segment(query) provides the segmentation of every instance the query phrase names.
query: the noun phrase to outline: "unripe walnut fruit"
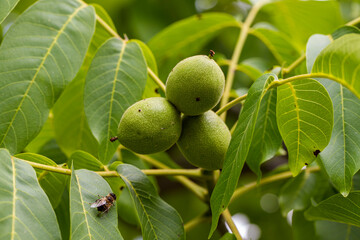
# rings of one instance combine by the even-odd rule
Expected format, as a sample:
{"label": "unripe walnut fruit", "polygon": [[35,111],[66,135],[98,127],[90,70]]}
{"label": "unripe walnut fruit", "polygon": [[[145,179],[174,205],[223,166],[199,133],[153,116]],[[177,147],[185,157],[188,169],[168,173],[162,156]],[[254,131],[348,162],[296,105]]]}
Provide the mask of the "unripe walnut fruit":
{"label": "unripe walnut fruit", "polygon": [[124,113],[120,121],[118,129],[118,139],[123,146],[137,153],[146,154],[164,151],[170,148],[178,139],[181,133],[181,119],[180,114],[174,106],[164,98],[158,97],[151,98],[148,98],[137,102],[128,108]]}
{"label": "unripe walnut fruit", "polygon": [[224,91],[225,79],[224,75],[221,69],[214,60],[204,55],[197,55],[185,59],[179,62],[169,74],[166,84],[166,98],[175,105],[177,109],[187,115],[198,115],[212,109],[219,101]]}
{"label": "unripe walnut fruit", "polygon": [[213,170],[222,168],[223,162],[231,139],[231,135],[229,129],[219,116],[212,111],[208,111],[203,114],[196,116],[185,116],[182,120],[182,132],[177,144],[182,153],[189,162],[195,166],[209,170]]}

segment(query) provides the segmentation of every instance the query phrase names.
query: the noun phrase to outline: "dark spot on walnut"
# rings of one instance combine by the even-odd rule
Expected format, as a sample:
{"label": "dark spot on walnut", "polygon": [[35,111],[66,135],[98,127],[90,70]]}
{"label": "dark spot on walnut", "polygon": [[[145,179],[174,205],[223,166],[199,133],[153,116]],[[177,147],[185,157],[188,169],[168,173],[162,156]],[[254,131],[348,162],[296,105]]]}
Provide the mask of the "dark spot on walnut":
{"label": "dark spot on walnut", "polygon": [[122,186],[121,185],[120,190],[123,190],[124,188],[124,186]]}
{"label": "dark spot on walnut", "polygon": [[200,97],[197,97],[195,100],[198,102],[199,100],[200,102]]}
{"label": "dark spot on walnut", "polygon": [[156,89],[154,90],[156,94],[159,94],[159,89],[158,88],[154,88]]}
{"label": "dark spot on walnut", "polygon": [[308,163],[305,163],[305,166],[308,166]]}
{"label": "dark spot on walnut", "polygon": [[139,109],[138,108],[138,112],[141,112],[143,110]]}

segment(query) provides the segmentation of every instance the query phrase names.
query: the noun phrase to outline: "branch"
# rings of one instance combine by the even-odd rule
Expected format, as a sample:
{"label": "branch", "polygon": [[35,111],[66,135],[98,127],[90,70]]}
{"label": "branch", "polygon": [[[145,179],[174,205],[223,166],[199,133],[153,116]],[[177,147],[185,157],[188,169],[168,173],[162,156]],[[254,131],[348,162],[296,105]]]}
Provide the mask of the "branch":
{"label": "branch", "polygon": [[[246,192],[259,186],[270,183],[280,180],[292,177],[293,176],[291,172],[292,171],[288,171],[284,172],[267,177],[262,178],[259,183],[256,181],[254,181],[236,189],[231,199],[232,202],[234,200]],[[306,169],[310,172],[315,172],[320,170],[320,168],[318,167],[311,167]]]}
{"label": "branch", "polygon": [[[206,200],[208,195],[208,191],[204,188],[198,185],[187,178],[183,176],[175,176],[174,178],[177,180],[191,191],[202,200],[204,201]],[[153,158],[147,155],[135,154],[136,155],[143,160],[158,168],[165,169],[170,169],[169,167]]]}
{"label": "branch", "polygon": [[242,240],[242,238],[234,222],[233,221],[230,211],[229,211],[227,207],[222,213],[222,215],[227,223],[232,232],[235,236],[237,240]]}
{"label": "branch", "polygon": [[[257,13],[263,4],[263,1],[259,1],[261,2],[256,3],[250,11],[243,25],[242,26],[241,31],[234,50],[228,70],[226,79],[226,83],[224,92],[220,105],[221,108],[227,104],[229,99],[229,95],[232,87],[236,69],[238,64],[239,59],[247,37],[249,29],[257,14]],[[226,112],[224,112],[221,116],[221,117],[224,121],[226,118]]]}
{"label": "branch", "polygon": [[154,81],[160,88],[164,93],[166,92],[166,88],[164,84],[154,72],[148,67],[147,66],[147,70],[150,76]]}
{"label": "branch", "polygon": [[228,110],[237,104],[242,102],[245,98],[246,100],[247,94],[245,94],[235,99],[228,103],[217,111],[216,114],[218,115],[220,115],[224,112]]}

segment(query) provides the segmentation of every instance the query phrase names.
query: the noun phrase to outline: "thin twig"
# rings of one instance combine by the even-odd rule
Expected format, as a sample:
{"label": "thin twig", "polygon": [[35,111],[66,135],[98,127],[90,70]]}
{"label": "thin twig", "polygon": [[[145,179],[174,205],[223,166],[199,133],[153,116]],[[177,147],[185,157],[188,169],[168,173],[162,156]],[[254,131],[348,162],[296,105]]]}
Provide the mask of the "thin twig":
{"label": "thin twig", "polygon": [[164,93],[166,92],[166,88],[165,85],[155,73],[148,67],[147,66],[147,70],[150,76],[154,81],[160,88]]}
{"label": "thin twig", "polygon": [[230,211],[229,211],[227,207],[222,213],[222,215],[227,223],[232,232],[235,236],[237,240],[242,240],[242,238],[232,218]]}

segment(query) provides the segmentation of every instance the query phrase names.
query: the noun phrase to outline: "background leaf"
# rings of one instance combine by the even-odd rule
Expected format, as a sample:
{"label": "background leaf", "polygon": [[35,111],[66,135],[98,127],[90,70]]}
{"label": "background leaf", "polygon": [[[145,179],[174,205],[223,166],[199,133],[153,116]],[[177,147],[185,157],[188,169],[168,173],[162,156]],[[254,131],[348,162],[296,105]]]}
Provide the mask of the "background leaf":
{"label": "background leaf", "polygon": [[279,204],[282,210],[283,216],[285,216],[291,210],[297,211],[306,209],[310,204],[312,199],[316,197],[324,194],[327,189],[328,183],[327,179],[322,176],[322,173],[311,173],[307,171],[303,171],[298,175],[294,178],[291,179],[282,187],[279,198]]}
{"label": "background leaf", "polygon": [[17,4],[20,1],[18,0],[3,0],[5,1],[0,1],[0,24],[1,24],[3,20],[4,20]]}
{"label": "background leaf", "polygon": [[18,159],[11,157],[8,151],[4,149],[0,149],[0,200],[2,209],[0,212],[0,239],[29,239],[29,237],[36,239],[61,239],[60,232],[56,217],[49,200],[37,181],[35,172],[30,165]]}
{"label": "background leaf", "polygon": [[249,33],[255,36],[261,40],[269,49],[272,53],[280,65],[288,66],[300,56],[300,50],[296,48],[289,37],[285,34],[281,32],[271,29],[260,27],[256,27],[256,24],[253,29]]}
{"label": "background leaf", "polygon": [[[66,175],[53,172],[46,171],[39,169],[35,169],[37,175],[37,179],[43,189],[47,195],[54,209],[57,207],[60,201],[68,179]],[[58,166],[55,162],[48,158],[44,156],[38,154],[30,153],[22,153],[14,156],[17,158],[27,160],[33,162],[42,164],[56,167]]]}
{"label": "background leaf", "polygon": [[306,164],[310,164],[316,157],[329,143],[333,125],[333,109],[331,100],[327,91],[320,83],[312,79],[304,79],[287,83],[278,87],[276,115],[279,129],[281,135],[287,148],[289,156],[289,168],[295,177]]}
{"label": "background leaf", "polygon": [[[294,211],[292,215],[292,227],[294,240],[301,240],[318,239],[316,235],[315,223],[307,220],[304,216],[304,211]],[[299,177],[298,175],[296,178]]]}
{"label": "background leaf", "polygon": [[130,191],[133,200],[136,206],[136,208],[140,221],[144,240],[157,239],[185,239],[185,234],[182,220],[176,210],[174,209],[159,197],[154,187],[145,174],[135,167],[127,164],[122,164],[117,167],[118,172]]}
{"label": "background leaf", "polygon": [[312,73],[322,73],[336,79],[340,83],[351,91],[360,99],[360,81],[356,81],[360,76],[359,66],[360,58],[360,34],[353,34],[347,34],[335,40],[322,51],[317,58],[312,69]]}
{"label": "background leaf", "polygon": [[105,196],[112,192],[111,188],[105,180],[97,174],[88,170],[83,169],[74,171],[71,177],[70,192],[70,206],[71,228],[71,239],[123,239],[118,229],[117,210],[115,205],[105,214],[101,216],[96,215],[98,212],[96,208],[90,208],[90,204],[94,202],[99,198],[98,195]]}
{"label": "background leaf", "polygon": [[[198,52],[202,46],[203,46],[219,33],[220,30],[231,27],[239,27],[239,23],[231,15],[222,13],[204,13],[184,19],[174,23],[166,28],[156,35],[149,41],[148,45],[153,52],[159,66],[161,66],[159,75],[161,79],[165,80],[168,74],[175,64],[184,58],[192,55]],[[207,52],[202,54],[209,54]],[[216,53],[216,49],[214,49]]]}
{"label": "background leaf", "polygon": [[276,109],[277,89],[271,89],[266,93],[261,101],[259,112],[256,121],[255,128],[252,141],[250,147],[246,162],[250,169],[257,174],[260,179],[261,176],[260,165],[274,156],[279,149],[281,145],[282,140],[277,126],[276,117]]}
{"label": "background leaf", "polygon": [[39,134],[26,146],[25,151],[29,152],[38,153],[42,148],[45,144],[54,138],[54,131],[52,121],[52,116],[50,113],[49,116],[47,120],[43,126]]}
{"label": "background leaf", "polygon": [[360,227],[360,208],[358,203],[360,202],[360,191],[354,191],[349,194],[346,198],[339,194],[334,195],[327,199],[321,202],[317,206],[313,206],[305,212],[305,217],[311,220],[326,220],[338,222],[352,225]]}
{"label": "background leaf", "polygon": [[81,65],[94,30],[95,18],[93,8],[82,4],[80,2],[67,0],[46,0],[37,2],[21,15],[8,31],[0,47],[0,107],[1,111],[0,118],[0,146],[9,149],[10,153],[18,153],[39,133],[47,118],[50,109],[65,87],[75,76]]}
{"label": "background leaf", "polygon": [[268,85],[278,77],[274,74],[265,74],[256,80],[249,90],[248,95],[244,104],[243,109],[240,114],[237,125],[233,134],[224,162],[223,168],[218,181],[214,189],[210,200],[212,215],[212,225],[209,237],[210,237],[217,227],[219,217],[222,211],[224,211],[228,205],[232,195],[237,185],[238,180],[245,161],[247,157],[250,146],[252,140],[260,104],[266,92]]}
{"label": "background leaf", "polygon": [[317,236],[319,240],[336,240],[341,239],[352,240],[356,240],[359,238],[360,234],[360,228],[346,224],[338,223],[339,222],[321,221],[316,221],[315,223]]}
{"label": "background leaf", "polygon": [[99,157],[100,161],[107,163],[113,155],[118,145],[118,142],[109,142],[110,138],[117,135],[117,130],[120,119],[125,110],[132,104],[141,99],[145,87],[147,76],[147,69],[145,60],[141,49],[137,43],[130,41],[123,41],[117,38],[111,38],[102,45],[97,52],[93,60],[88,73],[85,84],[84,97],[85,112],[90,128],[100,144],[99,149]]}
{"label": "background leaf", "polygon": [[287,34],[292,40],[292,42],[300,47],[304,47],[308,39],[311,35],[316,33],[323,34],[328,34],[330,33],[343,23],[338,2],[334,1],[276,1],[264,6],[260,11],[267,14],[268,20],[282,32]]}

